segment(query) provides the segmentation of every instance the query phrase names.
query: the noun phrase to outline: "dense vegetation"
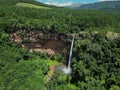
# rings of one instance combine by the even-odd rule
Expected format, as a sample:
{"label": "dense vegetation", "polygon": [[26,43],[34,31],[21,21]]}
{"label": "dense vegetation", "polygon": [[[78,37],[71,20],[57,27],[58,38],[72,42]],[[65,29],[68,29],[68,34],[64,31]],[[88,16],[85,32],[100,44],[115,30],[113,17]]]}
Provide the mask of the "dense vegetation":
{"label": "dense vegetation", "polygon": [[73,75],[72,82],[76,83],[81,90],[95,90],[93,89],[102,90],[108,89],[113,90],[119,90],[120,88],[117,86],[120,86],[120,77],[119,79],[120,71],[119,69],[120,65],[120,38],[119,38],[112,40],[105,39],[105,36],[103,35],[97,34],[93,40],[93,38],[89,36],[89,33],[88,35],[85,39],[77,40],[75,42],[74,52],[73,59]]}
{"label": "dense vegetation", "polygon": [[[9,5],[13,4],[14,5],[8,7],[4,7],[4,3],[3,5],[1,1],[0,2],[1,5],[0,10],[0,24],[4,31],[5,30],[7,32],[13,32],[20,29],[35,30],[33,29],[41,30],[45,32],[52,32],[60,34],[62,33],[65,34],[70,33],[83,31],[90,28],[90,29],[97,28],[105,28],[110,27],[114,30],[116,31],[118,30],[119,32],[120,24],[119,26],[120,14],[118,13],[106,13],[98,11],[79,11],[64,9],[56,9],[54,8],[49,10],[41,9],[34,9],[22,7],[17,7],[16,4],[22,1],[16,0],[12,0],[17,2],[14,4],[10,1],[9,0],[7,4]],[[25,3],[25,0],[24,1]],[[27,0],[26,1],[27,3]]]}
{"label": "dense vegetation", "polygon": [[43,60],[44,62],[44,59],[40,59],[39,56],[37,56],[34,54],[29,53],[27,49],[23,49],[19,47],[22,47],[18,44],[13,43],[8,39],[8,35],[6,34],[0,33],[0,53],[0,82],[0,90],[32,90],[30,89],[40,90],[38,89],[44,90],[45,82],[45,76],[47,73],[48,69],[48,65],[42,63]]}
{"label": "dense vegetation", "polygon": [[[42,90],[46,89],[55,90],[109,90],[120,90],[120,51],[120,38],[118,33],[120,33],[120,12],[105,12],[101,11],[77,10],[73,10],[61,8],[57,8],[52,6],[48,6],[37,2],[33,0],[0,0],[0,82],[0,90]],[[64,75],[61,71],[57,70],[50,81],[46,83],[47,76],[49,73],[49,66],[56,64],[53,62],[58,61],[62,63],[67,61],[64,60],[68,58],[62,57],[64,59],[60,61],[61,57],[55,56],[51,58],[46,55],[42,53],[36,52],[31,53],[26,49],[21,48],[21,43],[16,43],[11,41],[9,37],[10,33],[18,31],[19,30],[23,30],[30,31],[39,30],[46,33],[52,33],[61,35],[66,35],[71,33],[78,33],[84,31],[80,35],[76,34],[74,48],[73,47],[72,71],[73,71],[71,75]],[[28,3],[36,5],[42,5],[46,7],[50,7],[52,9],[43,9],[23,7],[18,7],[17,4],[22,2],[23,3]],[[108,32],[112,32],[111,36],[109,36]],[[47,60],[53,61],[52,64]],[[117,33],[114,35],[112,34]]]}

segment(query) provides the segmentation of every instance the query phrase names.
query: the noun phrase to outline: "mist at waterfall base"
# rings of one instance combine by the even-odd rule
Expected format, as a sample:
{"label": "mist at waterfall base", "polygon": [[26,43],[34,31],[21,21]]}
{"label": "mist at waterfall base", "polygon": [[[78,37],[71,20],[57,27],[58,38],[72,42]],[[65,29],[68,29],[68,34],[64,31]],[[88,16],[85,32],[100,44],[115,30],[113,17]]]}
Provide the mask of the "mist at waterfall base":
{"label": "mist at waterfall base", "polygon": [[72,56],[72,48],[73,50],[74,39],[75,35],[73,33],[72,38],[71,46],[70,50],[69,59],[68,66],[67,67],[61,66],[59,66],[59,69],[63,71],[64,74],[71,74],[72,72],[71,64]]}
{"label": "mist at waterfall base", "polygon": [[72,72],[71,66],[70,68],[65,66],[62,66],[62,65],[57,68],[60,70],[65,74],[71,74]]}
{"label": "mist at waterfall base", "polygon": [[68,74],[72,73],[72,71],[71,67],[65,67],[63,70],[64,74]]}

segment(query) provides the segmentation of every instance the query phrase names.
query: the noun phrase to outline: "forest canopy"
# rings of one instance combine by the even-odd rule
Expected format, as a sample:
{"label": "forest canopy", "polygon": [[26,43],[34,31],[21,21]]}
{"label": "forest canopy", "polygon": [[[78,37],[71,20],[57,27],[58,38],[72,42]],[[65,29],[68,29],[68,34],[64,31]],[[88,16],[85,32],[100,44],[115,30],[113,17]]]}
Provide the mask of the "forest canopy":
{"label": "forest canopy", "polygon": [[[56,6],[49,6],[38,2],[33,0],[0,0],[0,82],[0,90],[42,90],[46,89],[53,90],[107,90],[120,90],[120,50],[120,12],[107,12],[96,10],[76,10],[54,7]],[[61,64],[61,63],[65,65],[67,62],[69,54],[69,49],[65,57],[61,55],[62,56],[55,55],[51,56],[45,53],[40,52],[36,52],[30,53],[27,48],[22,48],[22,43],[20,42],[17,43],[12,41],[10,37],[9,38],[10,34],[20,30],[23,31],[32,31],[37,30],[45,33],[49,33],[61,35],[66,35],[75,33],[75,39],[73,51],[72,62],[71,66],[72,68],[72,74],[68,75],[63,74],[61,71],[57,70],[56,71],[49,82],[46,82],[47,78],[50,73],[51,66]],[[40,6],[51,8],[51,9],[22,7],[17,6],[18,3],[27,3]],[[66,43],[68,43],[68,49],[70,46],[71,38],[67,40],[69,37],[66,38]]]}

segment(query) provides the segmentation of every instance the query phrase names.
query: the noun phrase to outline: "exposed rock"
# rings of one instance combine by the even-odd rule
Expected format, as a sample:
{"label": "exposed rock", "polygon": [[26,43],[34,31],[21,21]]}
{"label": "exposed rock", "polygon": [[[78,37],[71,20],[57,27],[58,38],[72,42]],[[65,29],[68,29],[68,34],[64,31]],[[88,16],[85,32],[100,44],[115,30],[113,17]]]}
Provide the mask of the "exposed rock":
{"label": "exposed rock", "polygon": [[22,40],[19,34],[18,36],[17,33],[12,33],[14,34],[10,34],[10,37],[12,41],[17,42],[22,42]]}
{"label": "exposed rock", "polygon": [[106,34],[106,37],[108,40],[112,40],[117,38],[120,37],[120,33],[109,32]]}
{"label": "exposed rock", "polygon": [[18,31],[12,34],[10,34],[11,40],[13,40],[15,42],[22,42],[22,46],[23,48],[27,48],[31,51],[29,52],[38,51],[43,52],[51,55],[52,54],[63,54],[67,52],[67,46],[64,41],[60,40],[60,37],[56,34],[50,34],[52,33],[45,35],[47,34],[40,32],[42,31],[35,31],[37,30],[26,32],[21,30],[19,31]]}
{"label": "exposed rock", "polygon": [[93,37],[97,37],[95,36],[99,33],[96,31],[92,32],[89,34]]}

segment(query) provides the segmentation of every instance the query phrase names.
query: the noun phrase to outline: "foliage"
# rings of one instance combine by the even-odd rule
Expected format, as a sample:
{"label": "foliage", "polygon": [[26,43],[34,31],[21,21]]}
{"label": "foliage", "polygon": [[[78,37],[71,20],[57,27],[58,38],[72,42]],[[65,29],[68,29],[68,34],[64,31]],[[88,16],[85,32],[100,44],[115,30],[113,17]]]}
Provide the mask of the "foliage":
{"label": "foliage", "polygon": [[99,41],[97,40],[96,42],[96,37],[92,38],[94,37],[88,39],[88,38],[80,40],[75,40],[75,46],[73,52],[73,65],[72,63],[73,71],[73,76],[71,82],[79,85],[77,86],[83,90],[95,89],[102,90],[110,89],[117,88],[115,89],[119,88],[120,82],[119,83],[120,77],[119,79],[120,71],[119,69],[120,65],[120,54],[119,49],[120,47],[118,43],[120,38],[117,38],[113,40],[106,40],[105,36],[104,35],[101,37],[99,37]]}
{"label": "foliage", "polygon": [[[105,12],[101,11],[83,10],[73,10],[61,8],[57,8],[52,6],[47,6],[43,4],[37,2],[33,0],[0,0],[0,82],[0,90],[44,90],[45,87],[51,90],[110,90],[119,90],[120,82],[120,69],[119,71],[120,63],[120,38],[118,33],[120,32],[119,28],[120,28],[120,12]],[[70,33],[77,33],[73,50],[72,67],[72,75],[64,75],[61,71],[56,71],[51,80],[46,85],[46,77],[49,70],[49,66],[58,65],[57,61],[65,63],[67,59],[66,60],[61,56],[54,55],[50,57],[43,53],[35,52],[31,53],[26,49],[21,48],[21,43],[16,43],[11,41],[9,37],[10,33],[18,31],[21,30],[21,35],[23,35],[27,32],[37,30],[46,33],[46,34],[51,33],[59,35],[66,35]],[[51,8],[53,9],[41,9],[21,7],[15,5],[19,3],[29,3],[29,5],[38,5]],[[110,37],[107,36],[109,31],[113,32]],[[117,36],[112,35],[115,34],[117,33]],[[27,37],[26,40],[30,40]],[[53,58],[53,61],[49,60]]]}
{"label": "foliage", "polygon": [[8,40],[8,35],[4,33],[1,33],[2,36],[0,38],[1,43],[0,48],[0,80],[0,90],[28,90],[26,89],[31,90],[31,89],[40,90],[40,89],[44,90],[45,80],[45,75],[47,74],[48,70],[48,65],[46,65],[43,61],[42,63],[42,59],[40,60],[35,54],[29,53],[27,49],[22,49],[20,46],[20,45],[14,43]]}
{"label": "foliage", "polygon": [[[51,6],[46,6],[52,8],[50,9],[41,9],[31,8],[19,7],[15,4],[21,3],[26,4],[26,3],[31,5],[32,4],[41,6],[45,6],[40,3],[30,0],[11,0],[13,1],[6,0],[8,1],[1,0],[0,3],[0,27],[8,33],[14,32],[18,30],[28,30],[26,31],[35,30],[39,30],[47,33],[66,34],[76,32],[84,31],[90,29],[96,29],[96,27],[98,31],[101,30],[97,28],[107,29],[105,28],[111,28],[112,31],[118,31],[119,33],[120,24],[119,26],[120,20],[119,14],[117,11],[116,13],[99,11],[81,10],[75,11],[77,10],[72,10],[60,8],[56,8]],[[6,7],[4,4],[4,3],[9,6]],[[6,3],[7,1],[7,4]]]}

